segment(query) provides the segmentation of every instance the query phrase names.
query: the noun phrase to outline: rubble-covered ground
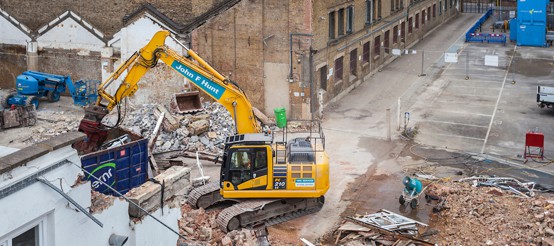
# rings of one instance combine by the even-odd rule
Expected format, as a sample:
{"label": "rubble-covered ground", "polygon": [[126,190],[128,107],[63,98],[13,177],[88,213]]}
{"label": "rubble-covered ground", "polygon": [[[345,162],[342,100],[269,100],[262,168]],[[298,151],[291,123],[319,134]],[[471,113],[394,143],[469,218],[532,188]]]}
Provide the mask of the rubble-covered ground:
{"label": "rubble-covered ground", "polygon": [[446,200],[445,209],[434,215],[432,226],[439,232],[428,240],[441,245],[554,245],[554,198],[548,198],[543,195],[536,195],[530,198],[522,198],[515,196],[512,192],[488,187],[475,187],[468,183],[449,182],[431,185],[438,195]]}
{"label": "rubble-covered ground", "polygon": [[208,245],[239,246],[256,245],[256,236],[252,230],[244,229],[232,231],[228,233],[225,233],[218,228],[216,221],[217,216],[221,209],[213,209],[205,210],[201,208],[199,209],[194,209],[189,205],[185,203],[181,208],[183,216],[179,221],[179,225],[180,233],[185,236],[188,240],[179,239],[178,245]]}
{"label": "rubble-covered ground", "polygon": [[[441,200],[425,203],[423,198],[420,198],[421,206],[429,206],[434,207],[428,229],[421,229],[416,239],[437,245],[554,245],[554,199],[550,193],[539,194],[529,198],[514,195],[511,191],[504,190],[494,187],[476,187],[469,183],[448,181],[446,182],[430,183],[426,193]],[[353,224],[346,219],[334,232],[327,236],[324,244],[356,245],[395,245],[411,240],[404,238],[384,235],[376,231],[371,227],[365,227],[361,224]],[[413,239],[411,243],[401,245],[426,245]],[[346,227],[351,229],[342,229]]]}

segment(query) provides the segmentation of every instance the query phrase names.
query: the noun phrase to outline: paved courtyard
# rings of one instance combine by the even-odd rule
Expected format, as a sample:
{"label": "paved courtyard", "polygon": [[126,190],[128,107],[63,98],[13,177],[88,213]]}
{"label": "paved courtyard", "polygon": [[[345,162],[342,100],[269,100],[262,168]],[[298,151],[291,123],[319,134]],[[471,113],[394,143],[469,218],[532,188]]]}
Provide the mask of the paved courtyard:
{"label": "paved courtyard", "polygon": [[[509,43],[504,46],[500,44],[474,43],[465,43],[462,36],[447,52],[458,52],[458,63],[445,63],[442,57],[426,70],[427,76],[422,78],[417,82],[421,87],[404,97],[405,104],[410,105],[408,109],[403,108],[401,112],[410,111],[410,126],[417,125],[419,132],[416,138],[418,142],[437,147],[464,151],[478,154],[482,153],[501,157],[516,163],[522,163],[522,159],[516,156],[523,155],[526,131],[537,130],[545,134],[545,156],[554,158],[554,110],[539,108],[536,103],[537,85],[554,86],[554,78],[552,73],[554,52],[553,48],[522,47]],[[498,56],[498,66],[485,66],[485,55]],[[548,170],[554,170],[543,163],[526,163]]]}

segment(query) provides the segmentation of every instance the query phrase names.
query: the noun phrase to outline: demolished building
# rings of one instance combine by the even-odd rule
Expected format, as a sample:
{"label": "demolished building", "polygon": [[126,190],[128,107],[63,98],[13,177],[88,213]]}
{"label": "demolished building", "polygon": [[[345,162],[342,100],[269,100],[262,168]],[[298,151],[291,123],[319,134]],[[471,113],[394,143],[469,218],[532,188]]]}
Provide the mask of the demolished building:
{"label": "demolished building", "polygon": [[[145,189],[160,189],[148,182],[131,191],[129,197],[135,197],[135,201],[145,207],[150,216],[140,213],[132,213],[138,209],[128,200],[120,197],[103,195],[92,190],[91,182],[82,179],[85,174],[81,166],[81,160],[76,150],[72,148],[72,144],[83,139],[85,134],[70,132],[19,150],[5,147],[0,148],[0,224],[0,245],[20,245],[16,243],[30,243],[26,245],[106,245],[110,243],[127,241],[127,245],[174,245],[178,238],[178,220],[182,217],[180,207],[172,204],[169,198],[163,207],[159,206],[159,198],[149,207],[144,205],[142,197],[155,197],[160,192],[141,192]],[[190,169],[182,167],[177,172],[164,174],[163,180],[175,179],[177,173],[184,177],[179,186],[187,187]]]}

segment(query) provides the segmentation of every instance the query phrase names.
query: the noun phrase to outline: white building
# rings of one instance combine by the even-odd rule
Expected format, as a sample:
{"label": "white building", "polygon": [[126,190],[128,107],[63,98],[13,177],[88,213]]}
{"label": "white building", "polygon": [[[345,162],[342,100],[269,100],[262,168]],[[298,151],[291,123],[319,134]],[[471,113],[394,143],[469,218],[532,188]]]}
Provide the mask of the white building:
{"label": "white building", "polygon": [[[0,151],[0,246],[31,245],[43,246],[78,245],[110,245],[109,238],[127,240],[126,245],[175,245],[179,236],[150,217],[146,216],[139,220],[131,220],[128,212],[130,204],[121,198],[115,198],[113,204],[109,204],[95,213],[89,212],[94,205],[91,202],[91,186],[89,181],[83,182],[79,176],[84,174],[80,169],[81,163],[77,152],[70,145],[83,138],[83,134],[75,132],[59,136],[35,145],[19,150],[2,147]],[[157,218],[174,230],[178,232],[178,220],[182,216],[179,208],[171,208],[165,207],[163,213],[159,209],[152,213]],[[100,222],[101,226],[88,216],[93,217]],[[80,212],[79,207],[83,207],[86,213]],[[67,198],[57,192],[58,188]],[[79,206],[72,204],[70,200],[75,201]]]}

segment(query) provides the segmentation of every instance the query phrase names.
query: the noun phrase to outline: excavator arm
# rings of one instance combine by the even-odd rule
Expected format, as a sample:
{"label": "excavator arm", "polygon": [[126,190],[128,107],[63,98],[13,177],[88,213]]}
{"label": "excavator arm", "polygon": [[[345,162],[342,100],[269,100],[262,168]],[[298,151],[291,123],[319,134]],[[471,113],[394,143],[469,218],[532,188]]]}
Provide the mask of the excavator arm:
{"label": "excavator arm", "polygon": [[[138,89],[138,83],[147,71],[155,66],[160,59],[169,66],[191,81],[197,87],[225,107],[230,113],[235,122],[237,134],[254,133],[261,133],[261,128],[254,115],[252,105],[243,91],[233,82],[219,73],[193,51],[185,47],[186,51],[185,57],[165,45],[166,37],[171,37],[169,32],[164,30],[156,33],[147,45],[134,54],[124,63],[105,81],[98,87],[98,99],[96,103],[85,108],[85,116],[80,125],[79,130],[85,132],[88,137],[89,144],[98,145],[105,141],[107,127],[101,124],[103,117],[115,108],[119,108],[123,100],[128,97],[134,95]],[[118,87],[112,95],[107,89],[110,85]],[[123,75],[127,71],[125,76],[119,85],[115,85],[118,78]]]}

